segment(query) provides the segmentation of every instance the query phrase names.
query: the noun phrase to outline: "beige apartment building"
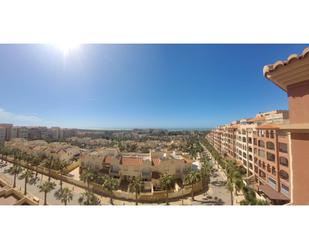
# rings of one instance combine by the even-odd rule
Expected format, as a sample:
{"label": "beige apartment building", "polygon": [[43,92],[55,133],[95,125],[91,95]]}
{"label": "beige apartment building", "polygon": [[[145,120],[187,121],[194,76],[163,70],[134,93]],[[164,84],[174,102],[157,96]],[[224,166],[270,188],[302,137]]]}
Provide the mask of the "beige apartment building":
{"label": "beige apartment building", "polygon": [[246,169],[248,183],[255,183],[251,186],[274,203],[309,204],[309,170],[308,166],[309,158],[309,48],[306,48],[301,55],[292,55],[285,61],[278,61],[274,64],[265,66],[263,71],[265,77],[273,82],[282,89],[288,93],[288,111],[277,110],[269,112],[259,113],[254,118],[244,119],[222,126],[217,127],[207,135],[207,139],[222,156],[228,157],[236,160],[240,165]]}
{"label": "beige apartment building", "polygon": [[[279,125],[287,123],[288,119],[288,111],[277,110],[269,112],[259,113],[253,118],[248,118],[239,120],[227,125],[221,126],[214,130],[207,136],[209,141],[221,155],[228,158],[235,159],[238,164],[246,169],[248,183],[250,183],[255,190],[260,192],[274,203],[287,203],[290,199],[290,189],[288,165],[289,155],[287,148],[289,134],[286,132],[279,131]],[[221,150],[216,149],[221,147]]]}
{"label": "beige apartment building", "polygon": [[129,182],[132,177],[140,177],[144,182],[145,189],[152,192],[159,184],[160,175],[166,173],[175,176],[179,181],[180,184],[184,179],[184,170],[187,168],[192,166],[192,161],[180,155],[176,155],[176,153],[169,153],[171,154],[154,152],[146,153],[120,153],[118,149],[100,149],[100,150],[89,152],[83,152],[81,155],[80,166],[80,170],[91,167],[103,173],[108,174],[113,177],[119,179],[120,183]]}

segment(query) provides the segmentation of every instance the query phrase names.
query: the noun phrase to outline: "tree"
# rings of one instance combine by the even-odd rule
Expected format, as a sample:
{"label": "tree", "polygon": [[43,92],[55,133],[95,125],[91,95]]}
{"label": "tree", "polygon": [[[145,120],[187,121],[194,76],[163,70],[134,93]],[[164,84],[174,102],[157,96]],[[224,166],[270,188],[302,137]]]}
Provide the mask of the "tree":
{"label": "tree", "polygon": [[20,180],[24,180],[24,195],[27,195],[27,184],[31,184],[32,185],[36,184],[36,183],[38,179],[31,170],[30,170],[27,169],[23,171],[19,177]]}
{"label": "tree", "polygon": [[104,189],[105,189],[109,192],[110,198],[110,202],[112,206],[113,204],[113,191],[117,189],[119,185],[119,183],[118,179],[116,179],[110,176],[107,176],[104,181],[102,185]]}
{"label": "tree", "polygon": [[82,174],[81,172],[80,178],[83,182],[87,183],[87,188],[89,192],[90,190],[90,182],[92,182],[94,180],[95,176],[94,174],[90,169],[86,168],[87,169],[83,169]]}
{"label": "tree", "polygon": [[45,162],[44,166],[47,168],[48,168],[48,181],[51,181],[51,169],[55,167],[54,166],[55,160],[53,156],[49,156]]}
{"label": "tree", "polygon": [[82,205],[100,205],[100,201],[96,196],[95,194],[88,191],[87,191],[83,193],[82,193],[78,200],[79,204]]}
{"label": "tree", "polygon": [[130,192],[134,192],[135,194],[136,205],[138,205],[138,196],[140,193],[142,189],[143,185],[142,181],[140,177],[133,177],[130,182],[129,185],[129,190]]}
{"label": "tree", "polygon": [[191,196],[193,202],[194,200],[194,184],[198,183],[201,179],[201,175],[198,171],[192,170],[190,170],[185,176],[185,182],[186,184],[190,184],[191,186]]}
{"label": "tree", "polygon": [[43,183],[38,186],[39,188],[39,192],[43,192],[44,194],[44,205],[47,205],[47,194],[53,190],[55,189],[56,185],[56,183],[49,181],[47,181]]}
{"label": "tree", "polygon": [[59,200],[65,205],[66,205],[71,201],[73,200],[73,193],[69,188],[65,187],[66,188],[61,188],[55,192],[55,196],[57,200]]}
{"label": "tree", "polygon": [[12,166],[8,169],[7,169],[3,172],[8,173],[13,176],[14,176],[13,188],[17,187],[16,186],[16,179],[18,175],[22,172],[22,170],[21,166],[17,165],[14,162],[13,166]]}
{"label": "tree", "polygon": [[169,191],[173,189],[174,189],[175,185],[175,177],[166,173],[164,174],[160,177],[160,185],[162,189],[166,191],[166,205],[169,205],[168,194]]}
{"label": "tree", "polygon": [[63,180],[63,176],[64,170],[66,167],[66,166],[65,162],[61,161],[60,159],[56,159],[55,162],[55,168],[60,171],[60,187],[62,190]]}
{"label": "tree", "polygon": [[208,187],[208,185],[210,181],[210,177],[212,173],[212,168],[209,162],[209,159],[205,157],[203,157],[202,160],[201,175],[203,186],[203,188]]}
{"label": "tree", "polygon": [[234,185],[232,181],[230,181],[232,180],[228,178],[227,183],[227,188],[230,192],[231,201],[231,205],[235,204],[234,203],[234,199],[233,195],[234,189]]}

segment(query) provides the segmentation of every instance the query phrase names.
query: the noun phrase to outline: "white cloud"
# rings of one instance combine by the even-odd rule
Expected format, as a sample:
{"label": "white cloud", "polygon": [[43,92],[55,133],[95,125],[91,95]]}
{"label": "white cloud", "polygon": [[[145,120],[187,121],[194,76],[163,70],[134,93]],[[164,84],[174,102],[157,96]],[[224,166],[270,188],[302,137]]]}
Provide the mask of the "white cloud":
{"label": "white cloud", "polygon": [[43,120],[36,115],[21,115],[12,113],[0,108],[0,123],[11,123],[15,125],[39,125],[37,124]]}

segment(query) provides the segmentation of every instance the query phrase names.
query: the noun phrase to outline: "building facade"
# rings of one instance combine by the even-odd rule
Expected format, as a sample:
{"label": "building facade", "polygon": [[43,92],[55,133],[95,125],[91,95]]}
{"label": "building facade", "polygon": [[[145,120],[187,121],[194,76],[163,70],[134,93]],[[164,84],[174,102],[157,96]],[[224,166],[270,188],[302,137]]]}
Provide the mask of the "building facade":
{"label": "building facade", "polygon": [[259,113],[253,118],[248,118],[239,120],[226,125],[220,126],[216,129],[212,131],[207,135],[207,139],[222,156],[227,158],[234,159],[242,167],[246,169],[248,182],[252,187],[274,203],[287,203],[290,199],[290,174],[288,166],[290,161],[288,148],[289,140],[289,133],[284,131],[280,130],[280,126],[288,122],[288,111],[282,110],[277,110],[269,112]]}
{"label": "building facade", "polygon": [[[309,158],[309,72],[309,46],[300,55],[292,54],[284,61],[278,61],[274,64],[265,66],[263,70],[264,76],[286,92],[288,96],[288,106],[290,115],[288,123],[281,126],[280,130],[289,133],[288,148],[290,155],[290,159],[288,163],[289,181],[290,185],[289,186],[291,202],[293,204],[309,204],[309,170],[308,166]],[[285,159],[281,159],[281,161],[286,164]],[[284,145],[282,150],[286,150]],[[280,170],[285,170],[284,166]]]}

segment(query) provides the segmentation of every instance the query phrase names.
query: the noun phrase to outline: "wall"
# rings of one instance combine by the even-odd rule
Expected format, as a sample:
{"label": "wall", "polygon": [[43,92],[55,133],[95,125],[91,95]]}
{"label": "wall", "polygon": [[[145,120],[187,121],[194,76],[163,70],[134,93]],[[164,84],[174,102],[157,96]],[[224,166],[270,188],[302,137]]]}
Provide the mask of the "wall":
{"label": "wall", "polygon": [[290,123],[309,123],[309,80],[307,80],[288,87],[288,101],[289,109]]}
{"label": "wall", "polygon": [[305,134],[299,133],[293,133],[291,136],[292,141],[292,145],[293,175],[293,204],[309,204],[309,133]]}

